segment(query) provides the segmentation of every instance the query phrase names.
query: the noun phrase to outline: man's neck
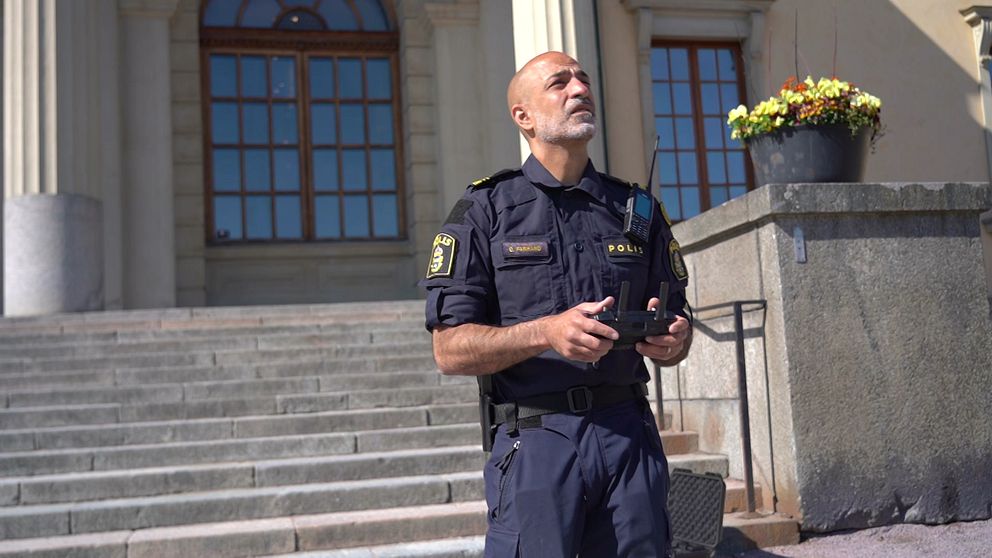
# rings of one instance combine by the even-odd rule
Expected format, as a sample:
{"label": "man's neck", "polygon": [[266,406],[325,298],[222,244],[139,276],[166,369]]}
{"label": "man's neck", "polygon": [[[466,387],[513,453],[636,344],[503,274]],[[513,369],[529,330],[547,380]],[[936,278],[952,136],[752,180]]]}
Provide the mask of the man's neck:
{"label": "man's neck", "polygon": [[586,144],[576,145],[562,145],[533,142],[530,147],[533,155],[545,168],[549,173],[563,185],[574,185],[579,182],[584,172],[589,160]]}

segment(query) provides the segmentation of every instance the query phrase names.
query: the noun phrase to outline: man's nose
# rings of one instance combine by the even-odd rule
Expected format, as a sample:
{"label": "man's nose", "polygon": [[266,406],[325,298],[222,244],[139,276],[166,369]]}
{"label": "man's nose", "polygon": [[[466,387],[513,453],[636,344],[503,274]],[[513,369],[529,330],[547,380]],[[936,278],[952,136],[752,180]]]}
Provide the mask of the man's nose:
{"label": "man's nose", "polygon": [[570,96],[574,97],[578,96],[587,97],[591,100],[591,88],[581,80],[573,76],[569,84],[569,92]]}

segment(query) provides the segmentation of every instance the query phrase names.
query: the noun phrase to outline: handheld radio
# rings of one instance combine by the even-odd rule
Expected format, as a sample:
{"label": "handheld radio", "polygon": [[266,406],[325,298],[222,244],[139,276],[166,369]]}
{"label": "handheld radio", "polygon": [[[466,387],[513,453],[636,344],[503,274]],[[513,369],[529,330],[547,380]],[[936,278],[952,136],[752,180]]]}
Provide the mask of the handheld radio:
{"label": "handheld radio", "polygon": [[653,212],[653,198],[650,192],[659,140],[657,135],[652,158],[646,189],[635,184],[632,188],[627,201],[624,220],[623,233],[626,237],[643,246],[648,243]]}

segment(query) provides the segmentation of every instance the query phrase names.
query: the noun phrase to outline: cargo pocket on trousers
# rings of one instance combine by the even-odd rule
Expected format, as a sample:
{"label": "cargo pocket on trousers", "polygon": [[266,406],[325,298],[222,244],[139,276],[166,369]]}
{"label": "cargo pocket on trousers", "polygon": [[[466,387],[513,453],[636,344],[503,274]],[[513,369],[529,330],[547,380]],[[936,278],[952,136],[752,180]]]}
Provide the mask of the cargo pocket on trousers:
{"label": "cargo pocket on trousers", "polygon": [[491,526],[487,532],[485,540],[485,556],[488,558],[517,558],[519,555],[519,533],[507,531]]}

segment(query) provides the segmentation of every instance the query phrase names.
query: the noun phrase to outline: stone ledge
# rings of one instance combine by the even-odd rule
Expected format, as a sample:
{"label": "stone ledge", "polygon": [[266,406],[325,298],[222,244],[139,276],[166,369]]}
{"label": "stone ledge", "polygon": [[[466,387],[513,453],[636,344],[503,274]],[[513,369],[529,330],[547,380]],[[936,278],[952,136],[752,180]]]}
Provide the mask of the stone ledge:
{"label": "stone ledge", "polygon": [[756,225],[762,221],[777,215],[879,213],[948,211],[980,211],[992,208],[992,186],[988,183],[824,183],[802,184],[769,184],[674,226],[672,231],[685,249],[695,244],[734,232],[738,228]]}

